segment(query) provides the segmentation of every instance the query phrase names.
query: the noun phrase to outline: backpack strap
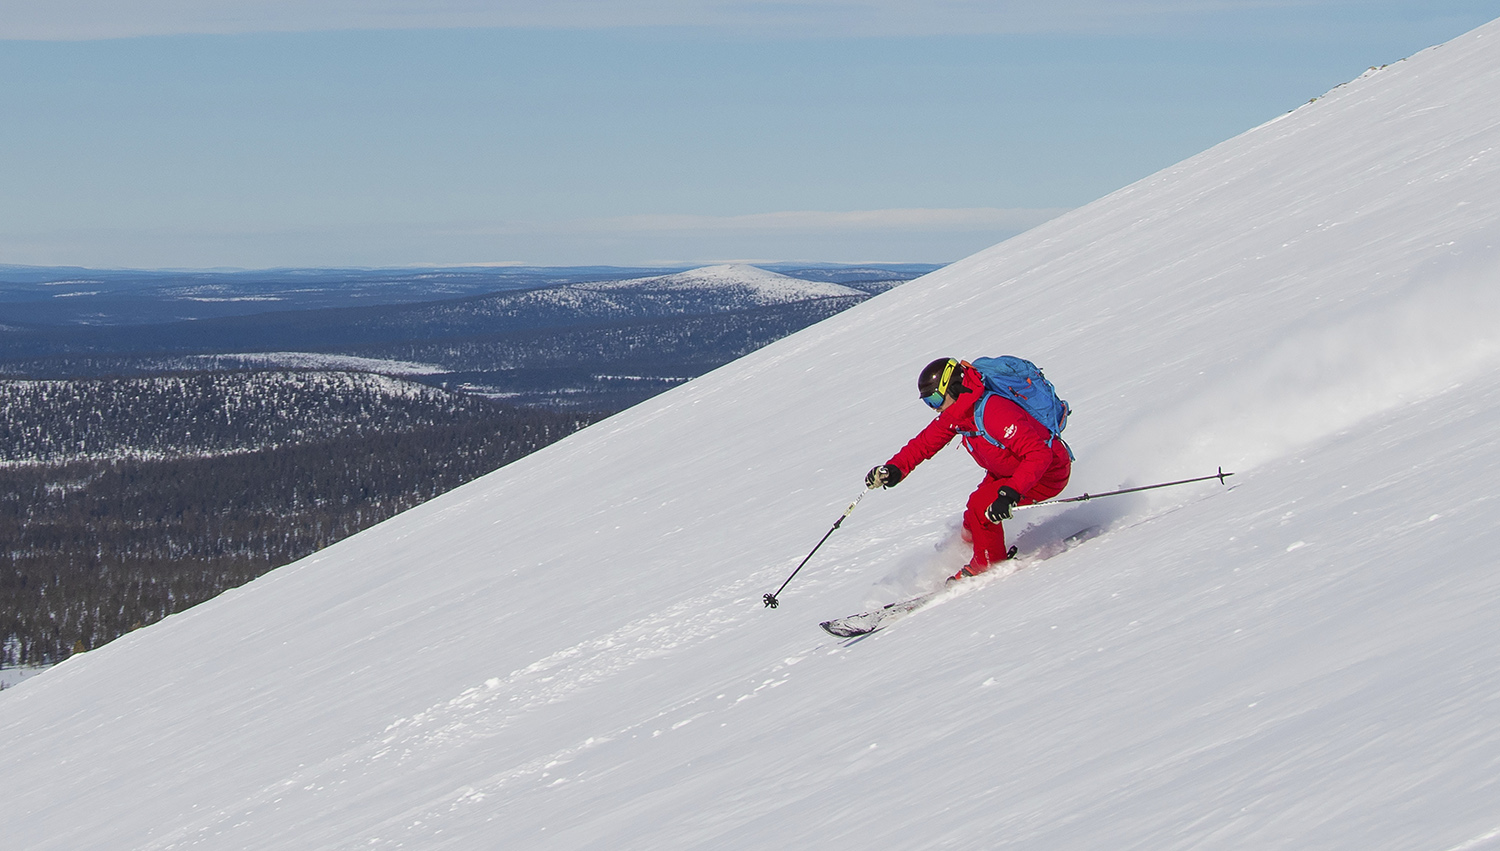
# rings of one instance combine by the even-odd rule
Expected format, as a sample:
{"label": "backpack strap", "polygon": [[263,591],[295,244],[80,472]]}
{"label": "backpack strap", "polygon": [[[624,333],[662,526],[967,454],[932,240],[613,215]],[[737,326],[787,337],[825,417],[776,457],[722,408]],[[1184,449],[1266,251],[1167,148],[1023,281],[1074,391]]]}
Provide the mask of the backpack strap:
{"label": "backpack strap", "polygon": [[1006,448],[1003,444],[989,433],[984,426],[984,412],[987,402],[996,395],[994,391],[986,391],[976,403],[974,409],[974,421],[976,427],[974,431],[959,431],[965,438],[981,437],[992,445],[1001,448]]}
{"label": "backpack strap", "polygon": [[[986,391],[974,406],[974,413],[975,431],[959,430],[959,434],[967,438],[980,437],[994,446],[1001,448],[1008,448],[985,429],[984,422],[984,410],[987,403],[993,396],[1000,395],[993,391]],[[1077,460],[1069,444],[1057,433],[1049,430],[1049,437],[1045,445],[1051,447],[1054,440],[1062,440],[1063,444],[1069,455],[1070,460]]]}

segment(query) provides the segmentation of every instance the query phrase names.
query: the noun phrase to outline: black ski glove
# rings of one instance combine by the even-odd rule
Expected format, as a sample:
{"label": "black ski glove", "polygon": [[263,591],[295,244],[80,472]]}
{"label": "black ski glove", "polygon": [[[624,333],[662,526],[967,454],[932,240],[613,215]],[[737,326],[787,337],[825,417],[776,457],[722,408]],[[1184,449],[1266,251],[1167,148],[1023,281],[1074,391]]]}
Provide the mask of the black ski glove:
{"label": "black ski glove", "polygon": [[865,479],[866,488],[875,488],[880,487],[884,488],[893,487],[901,481],[904,475],[898,467],[888,464],[875,466],[870,470]]}
{"label": "black ski glove", "polygon": [[988,508],[985,513],[986,519],[993,523],[998,524],[1003,520],[1012,519],[1012,510],[1021,500],[1021,495],[1015,490],[1008,486],[1003,486],[999,489],[996,500]]}

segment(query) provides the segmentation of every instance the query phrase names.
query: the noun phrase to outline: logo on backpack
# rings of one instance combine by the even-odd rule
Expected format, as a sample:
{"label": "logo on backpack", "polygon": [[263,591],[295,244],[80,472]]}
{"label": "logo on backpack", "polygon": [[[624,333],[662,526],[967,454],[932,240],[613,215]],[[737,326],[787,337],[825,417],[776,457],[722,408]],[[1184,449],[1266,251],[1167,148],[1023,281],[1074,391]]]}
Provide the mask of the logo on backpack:
{"label": "logo on backpack", "polygon": [[983,420],[984,406],[992,396],[998,395],[1017,404],[1051,433],[1048,444],[1054,439],[1060,439],[1061,432],[1065,429],[1070,411],[1068,404],[1058,396],[1053,385],[1033,363],[1025,359],[1011,356],[977,358],[970,365],[982,378],[987,391],[976,404],[974,414],[976,434],[997,447],[1004,445],[985,431]]}

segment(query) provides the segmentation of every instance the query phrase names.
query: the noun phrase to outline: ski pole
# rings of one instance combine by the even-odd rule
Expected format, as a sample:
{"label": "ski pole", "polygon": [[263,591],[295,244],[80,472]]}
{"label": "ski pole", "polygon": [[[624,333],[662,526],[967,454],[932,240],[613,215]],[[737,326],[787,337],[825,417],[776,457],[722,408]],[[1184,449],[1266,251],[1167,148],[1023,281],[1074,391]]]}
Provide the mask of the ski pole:
{"label": "ski pole", "polygon": [[1217,479],[1222,484],[1226,484],[1224,480],[1235,473],[1225,473],[1220,466],[1217,474],[1213,475],[1123,489],[1097,494],[1091,494],[1085,493],[1079,496],[1062,499],[1056,499],[1025,505],[1016,506],[1016,509],[1029,508],[1066,503],[1080,502],[1098,498],[1113,496],[1197,482]]}
{"label": "ski pole", "polygon": [[867,487],[849,506],[807,556],[787,578],[776,592],[763,595],[764,606],[775,609],[779,603],[777,597],[792,579],[812,557],[821,546],[853,511],[858,504],[872,489]]}

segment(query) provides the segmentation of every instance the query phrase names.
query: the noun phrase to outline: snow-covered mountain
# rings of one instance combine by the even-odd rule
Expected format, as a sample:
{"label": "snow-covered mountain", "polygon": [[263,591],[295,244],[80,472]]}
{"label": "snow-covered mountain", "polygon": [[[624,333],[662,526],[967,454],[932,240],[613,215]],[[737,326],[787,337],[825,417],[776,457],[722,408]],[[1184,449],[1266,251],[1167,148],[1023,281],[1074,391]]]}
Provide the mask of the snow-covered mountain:
{"label": "snow-covered mountain", "polygon": [[837,283],[803,280],[744,264],[724,264],[699,268],[673,274],[584,285],[580,287],[603,292],[629,291],[638,293],[712,295],[746,306],[782,304],[811,299],[837,297],[863,297],[867,293]]}
{"label": "snow-covered mountain", "polygon": [[532,319],[549,317],[548,310],[561,311],[568,316],[611,317],[730,311],[833,298],[867,299],[870,293],[836,283],[804,280],[743,264],[728,264],[694,269],[672,274],[620,280],[575,283],[514,293],[498,294],[455,304],[446,309],[458,307],[487,316],[525,316]]}
{"label": "snow-covered mountain", "polygon": [[[1340,87],[1317,101],[1028,233],[842,313],[307,559],[0,692],[0,837],[21,849],[685,848],[1372,849],[1479,851],[1500,847],[1500,579],[1493,474],[1500,464],[1500,24],[1493,24]],[[925,423],[914,372],[932,356],[1008,353],[1037,360],[1073,405],[1074,493],[1232,469],[1235,479],[1027,513],[1012,525],[1025,569],[981,582],[861,642],[836,642],[815,623],[930,586],[955,563],[955,519],[978,470],[952,447],[893,490],[869,494],[770,609],[760,606],[860,490],[862,476]],[[1057,542],[1083,528],[1100,534],[1061,553]]]}
{"label": "snow-covered mountain", "polygon": [[655,318],[693,314],[720,313],[840,298],[845,305],[869,298],[870,293],[836,283],[802,280],[744,264],[730,264],[689,270],[673,274],[637,278],[570,283],[419,306],[401,314],[396,321],[441,325],[461,324],[487,328],[532,327],[627,318]]}

